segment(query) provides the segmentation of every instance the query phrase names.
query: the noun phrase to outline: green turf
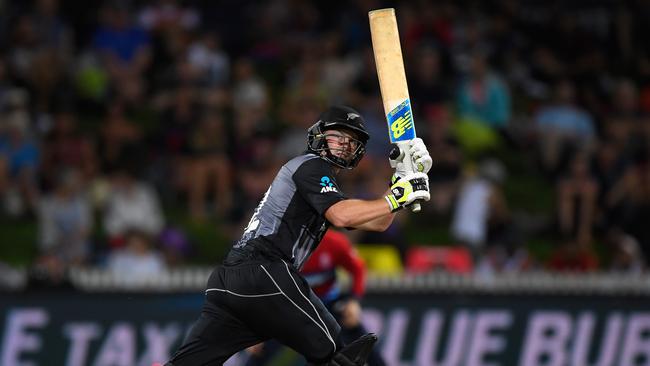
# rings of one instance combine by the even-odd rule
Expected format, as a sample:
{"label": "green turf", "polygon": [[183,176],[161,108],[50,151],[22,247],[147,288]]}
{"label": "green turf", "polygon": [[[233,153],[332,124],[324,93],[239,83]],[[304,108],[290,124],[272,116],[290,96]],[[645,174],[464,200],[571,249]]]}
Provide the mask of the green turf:
{"label": "green turf", "polygon": [[0,221],[0,235],[1,239],[0,250],[0,260],[15,266],[22,266],[27,265],[33,261],[37,253],[37,221],[29,220],[10,219],[3,217]]}

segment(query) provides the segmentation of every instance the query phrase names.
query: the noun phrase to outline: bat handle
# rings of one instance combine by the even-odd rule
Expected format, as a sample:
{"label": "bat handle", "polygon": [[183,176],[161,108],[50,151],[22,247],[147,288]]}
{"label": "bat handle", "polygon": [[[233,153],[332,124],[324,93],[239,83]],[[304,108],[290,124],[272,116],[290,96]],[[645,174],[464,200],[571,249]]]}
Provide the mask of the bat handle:
{"label": "bat handle", "polygon": [[411,211],[415,213],[420,212],[421,208],[419,201],[415,201],[410,207],[411,207]]}

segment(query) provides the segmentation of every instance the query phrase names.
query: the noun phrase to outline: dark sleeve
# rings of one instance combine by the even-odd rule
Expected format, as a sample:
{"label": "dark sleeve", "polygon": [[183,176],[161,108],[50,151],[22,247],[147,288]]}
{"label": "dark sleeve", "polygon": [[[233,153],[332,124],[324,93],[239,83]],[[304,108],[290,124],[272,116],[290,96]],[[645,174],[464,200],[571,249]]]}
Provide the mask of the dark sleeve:
{"label": "dark sleeve", "polygon": [[334,204],[346,198],[340,190],[334,176],[332,169],[328,163],[318,158],[309,160],[302,164],[293,175],[293,179],[296,185],[298,193],[322,216],[328,208]]}

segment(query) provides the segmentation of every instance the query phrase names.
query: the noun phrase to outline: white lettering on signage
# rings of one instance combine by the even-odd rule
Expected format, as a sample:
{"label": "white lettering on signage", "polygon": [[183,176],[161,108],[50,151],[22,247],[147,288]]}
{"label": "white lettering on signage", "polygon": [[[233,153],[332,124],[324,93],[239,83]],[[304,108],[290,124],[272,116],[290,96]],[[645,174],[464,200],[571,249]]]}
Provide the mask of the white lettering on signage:
{"label": "white lettering on signage", "polygon": [[[584,312],[579,315],[575,329],[575,333],[572,350],[572,365],[610,366],[614,365],[617,345],[621,338],[621,334],[624,324],[623,317],[619,314],[614,313],[608,316],[603,332],[603,338],[599,344],[594,338],[594,329],[597,318],[593,312]],[[591,363],[589,358],[590,350],[596,350],[595,358],[596,362]]]}
{"label": "white lettering on signage", "polygon": [[385,326],[391,331],[383,334],[384,339],[383,348],[383,355],[387,364],[397,366],[405,365],[400,359],[406,336],[406,332],[408,327],[409,317],[409,313],[404,309],[400,309],[390,312]]}
{"label": "white lettering on signage", "polygon": [[643,364],[646,365],[650,364],[650,314],[646,313],[634,313],[629,316],[627,329],[624,337],[621,358],[619,364],[622,365],[638,365],[640,360],[643,359]]}
{"label": "white lettering on signage", "polygon": [[149,366],[156,362],[160,362],[162,360],[167,360],[171,357],[169,353],[172,346],[181,334],[181,329],[179,325],[174,323],[161,327],[153,323],[147,323],[144,327],[143,332],[147,348],[137,364],[143,366]]}
{"label": "white lettering on signage", "polygon": [[105,340],[93,365],[96,366],[132,366],[135,364],[136,342],[136,333],[134,327],[130,324],[122,322],[112,326]]}
{"label": "white lettering on signage", "polygon": [[566,365],[567,359],[567,342],[570,336],[572,324],[569,314],[557,311],[540,311],[532,314],[532,318],[529,322],[524,341],[524,350],[522,354],[520,364],[528,366],[562,366]]}
{"label": "white lettering on signage", "polygon": [[510,312],[506,311],[497,311],[487,310],[478,312],[475,317],[474,326],[469,348],[467,365],[484,366],[497,366],[496,363],[487,362],[483,359],[490,354],[498,354],[506,349],[507,342],[505,336],[494,334],[495,331],[507,329],[512,324],[512,316]]}
{"label": "white lettering on signage", "polygon": [[[377,347],[383,352],[387,364],[401,366],[495,366],[500,365],[543,366],[591,366],[650,365],[650,311],[633,312],[618,310],[605,313],[589,310],[580,312],[557,310],[522,312],[520,319],[512,309],[485,308],[477,309],[456,308],[452,310],[432,307],[415,311],[405,305],[385,311],[369,307],[364,309],[363,320],[368,330],[379,335],[380,341]],[[0,327],[0,365],[23,366],[57,365],[70,366],[149,366],[155,363],[164,364],[179,345],[189,324],[176,322],[163,323],[137,320],[65,321],[57,312],[38,307],[7,308]],[[246,358],[234,357],[227,365],[237,366]]]}
{"label": "white lettering on signage", "polygon": [[36,363],[25,360],[21,355],[29,352],[36,353],[41,349],[42,345],[41,338],[34,332],[27,330],[30,328],[36,329],[45,327],[48,323],[49,319],[47,312],[43,309],[39,308],[22,308],[7,312],[6,327],[1,352],[0,365],[25,366],[35,366]]}
{"label": "white lettering on signage", "polygon": [[430,310],[425,313],[423,317],[421,330],[418,344],[416,348],[415,360],[415,364],[424,366],[429,365],[435,365],[435,356],[440,339],[443,320],[443,314],[437,310]]}
{"label": "white lettering on signage", "polygon": [[63,334],[70,339],[70,346],[65,364],[67,366],[83,366],[87,364],[87,362],[89,347],[91,341],[99,336],[101,332],[101,328],[97,323],[91,322],[85,323],[69,323],[64,326]]}
{"label": "white lettering on signage", "polygon": [[[461,365],[462,362],[466,353],[466,344],[469,334],[471,328],[472,318],[470,311],[466,310],[460,310],[454,313],[445,357],[444,358],[440,365],[449,366],[456,366]],[[434,354],[438,352],[437,347]]]}

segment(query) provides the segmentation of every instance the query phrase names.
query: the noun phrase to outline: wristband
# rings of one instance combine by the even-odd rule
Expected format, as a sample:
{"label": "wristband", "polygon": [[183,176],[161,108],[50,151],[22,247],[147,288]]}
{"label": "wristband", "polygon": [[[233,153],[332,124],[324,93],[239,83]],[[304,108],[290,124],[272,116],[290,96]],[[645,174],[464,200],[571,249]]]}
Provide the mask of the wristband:
{"label": "wristband", "polygon": [[397,201],[394,196],[395,195],[386,195],[385,198],[389,205],[391,212],[395,212],[401,209],[402,207]]}

